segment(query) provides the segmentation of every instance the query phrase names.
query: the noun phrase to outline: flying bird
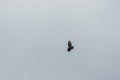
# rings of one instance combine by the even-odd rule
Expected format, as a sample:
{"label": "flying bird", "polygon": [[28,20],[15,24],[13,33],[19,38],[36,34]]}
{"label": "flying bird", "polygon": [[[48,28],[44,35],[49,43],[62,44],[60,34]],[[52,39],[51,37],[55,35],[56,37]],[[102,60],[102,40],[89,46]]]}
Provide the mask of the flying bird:
{"label": "flying bird", "polygon": [[70,52],[73,48],[74,50],[74,47],[71,42],[72,41],[68,41],[68,47],[67,51]]}

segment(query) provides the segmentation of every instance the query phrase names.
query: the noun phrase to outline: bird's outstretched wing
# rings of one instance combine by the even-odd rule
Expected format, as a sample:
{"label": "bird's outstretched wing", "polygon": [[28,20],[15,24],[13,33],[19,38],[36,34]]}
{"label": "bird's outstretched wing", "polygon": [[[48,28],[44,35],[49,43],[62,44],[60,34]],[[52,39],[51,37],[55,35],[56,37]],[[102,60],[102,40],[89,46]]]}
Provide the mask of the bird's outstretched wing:
{"label": "bird's outstretched wing", "polygon": [[68,41],[68,47],[72,46],[72,45],[71,41]]}

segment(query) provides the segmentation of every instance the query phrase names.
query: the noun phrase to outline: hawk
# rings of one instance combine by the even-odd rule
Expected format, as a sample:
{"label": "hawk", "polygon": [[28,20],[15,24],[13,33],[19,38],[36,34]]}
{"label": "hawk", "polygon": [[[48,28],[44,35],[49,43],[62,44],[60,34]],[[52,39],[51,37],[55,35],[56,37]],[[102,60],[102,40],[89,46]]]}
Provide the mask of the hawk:
{"label": "hawk", "polygon": [[74,50],[74,47],[71,42],[72,41],[68,41],[68,47],[67,51],[70,52],[73,48]]}

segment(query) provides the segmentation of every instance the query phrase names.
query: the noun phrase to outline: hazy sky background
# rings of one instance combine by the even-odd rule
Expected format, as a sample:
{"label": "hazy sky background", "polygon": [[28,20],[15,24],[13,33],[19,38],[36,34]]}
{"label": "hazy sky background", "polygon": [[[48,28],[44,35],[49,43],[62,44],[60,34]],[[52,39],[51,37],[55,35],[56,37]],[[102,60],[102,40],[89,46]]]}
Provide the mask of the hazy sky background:
{"label": "hazy sky background", "polygon": [[[120,0],[0,0],[0,80],[120,80]],[[65,50],[67,50],[67,43],[68,39],[72,41],[75,48],[69,53]]]}

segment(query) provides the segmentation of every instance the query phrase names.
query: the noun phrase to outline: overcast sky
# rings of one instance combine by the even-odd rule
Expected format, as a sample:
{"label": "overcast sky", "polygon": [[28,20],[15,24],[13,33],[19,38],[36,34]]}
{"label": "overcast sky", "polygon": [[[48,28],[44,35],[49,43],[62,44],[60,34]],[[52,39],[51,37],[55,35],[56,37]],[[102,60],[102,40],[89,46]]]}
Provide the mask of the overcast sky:
{"label": "overcast sky", "polygon": [[[120,80],[120,0],[0,0],[0,80]],[[67,41],[70,40],[76,48],[69,53],[67,51]]]}

